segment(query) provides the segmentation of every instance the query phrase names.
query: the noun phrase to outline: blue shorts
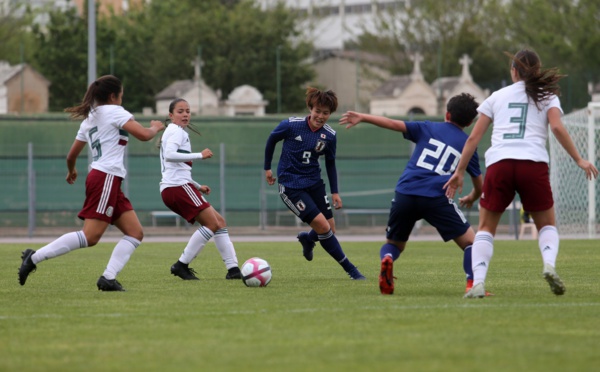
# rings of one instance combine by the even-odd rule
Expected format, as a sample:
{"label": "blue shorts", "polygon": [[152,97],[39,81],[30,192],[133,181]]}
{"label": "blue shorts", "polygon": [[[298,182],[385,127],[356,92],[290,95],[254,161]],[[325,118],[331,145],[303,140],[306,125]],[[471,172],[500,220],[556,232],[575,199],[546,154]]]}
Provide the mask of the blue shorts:
{"label": "blue shorts", "polygon": [[465,217],[453,200],[444,196],[436,197],[427,197],[401,194],[396,192],[395,197],[392,201],[388,222],[387,233],[387,239],[396,241],[407,242],[417,220],[423,219],[436,228],[438,232],[445,242],[460,237],[469,229],[470,225]]}
{"label": "blue shorts", "polygon": [[322,182],[311,187],[303,189],[291,189],[279,184],[279,193],[282,200],[289,210],[290,210],[304,222],[310,224],[315,217],[322,213],[327,220],[333,218],[333,212],[330,205],[326,191],[325,184]]}

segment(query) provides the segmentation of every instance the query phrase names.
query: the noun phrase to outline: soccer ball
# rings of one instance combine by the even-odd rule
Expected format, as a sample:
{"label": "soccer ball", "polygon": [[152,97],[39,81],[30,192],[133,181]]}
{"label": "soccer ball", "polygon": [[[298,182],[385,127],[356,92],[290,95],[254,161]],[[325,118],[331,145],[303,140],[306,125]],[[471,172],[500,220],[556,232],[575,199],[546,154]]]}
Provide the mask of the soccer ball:
{"label": "soccer ball", "polygon": [[249,287],[264,287],[268,285],[271,280],[272,276],[271,268],[267,261],[258,257],[254,257],[247,260],[242,266],[241,271],[242,275],[242,279],[245,285]]}

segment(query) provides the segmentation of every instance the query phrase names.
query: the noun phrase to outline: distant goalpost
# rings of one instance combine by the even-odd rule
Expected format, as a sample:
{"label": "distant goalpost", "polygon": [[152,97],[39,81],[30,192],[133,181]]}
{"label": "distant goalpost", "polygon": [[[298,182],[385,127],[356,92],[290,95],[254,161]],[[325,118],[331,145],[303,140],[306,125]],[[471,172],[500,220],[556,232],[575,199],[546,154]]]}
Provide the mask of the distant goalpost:
{"label": "distant goalpost", "polygon": [[[582,171],[572,160],[553,135],[550,135],[550,179],[553,191],[558,229],[561,237],[569,238],[594,238],[598,236],[599,223],[597,213],[600,209],[598,201],[598,180],[588,181]],[[590,102],[587,108],[563,116],[563,122],[583,158],[593,161],[596,167],[600,167],[600,102]]]}

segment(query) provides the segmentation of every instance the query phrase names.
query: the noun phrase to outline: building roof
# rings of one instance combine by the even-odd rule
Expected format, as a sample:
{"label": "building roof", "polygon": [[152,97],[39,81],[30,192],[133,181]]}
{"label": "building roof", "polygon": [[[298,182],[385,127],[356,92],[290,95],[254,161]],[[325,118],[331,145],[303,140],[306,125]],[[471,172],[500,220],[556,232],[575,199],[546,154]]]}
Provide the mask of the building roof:
{"label": "building roof", "polygon": [[442,77],[437,79],[436,79],[431,85],[434,90],[437,91],[441,88],[442,91],[451,91],[461,82],[461,78],[459,77]]}
{"label": "building roof", "polygon": [[359,60],[359,61],[381,66],[386,66],[390,64],[390,60],[385,56],[378,54],[371,53],[358,51],[354,50],[320,50],[313,58],[313,63],[318,63],[318,62],[332,58],[336,58],[345,59],[353,61]]}
{"label": "building roof", "polygon": [[396,75],[391,77],[372,93],[372,97],[390,97],[394,96],[394,93],[400,91],[400,92],[407,88],[413,81],[410,75],[404,75],[400,76]]}
{"label": "building roof", "polygon": [[194,80],[179,80],[172,83],[164,89],[155,95],[155,99],[160,100],[173,99],[178,98],[194,88]]}
{"label": "building roof", "polygon": [[3,85],[13,78],[19,75],[19,73],[28,67],[34,75],[38,76],[47,86],[52,85],[50,81],[37,71],[27,64],[24,63],[12,66],[6,61],[0,61],[0,85]]}

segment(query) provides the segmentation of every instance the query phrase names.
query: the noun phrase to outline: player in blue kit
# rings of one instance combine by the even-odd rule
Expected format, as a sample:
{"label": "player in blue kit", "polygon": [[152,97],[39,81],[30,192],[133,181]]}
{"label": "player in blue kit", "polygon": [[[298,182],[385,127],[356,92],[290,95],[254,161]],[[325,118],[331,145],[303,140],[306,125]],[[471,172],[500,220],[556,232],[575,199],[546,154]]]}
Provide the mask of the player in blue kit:
{"label": "player in blue kit", "polygon": [[298,238],[303,247],[303,255],[310,262],[313,258],[313,250],[316,241],[340,264],[353,280],[364,280],[365,278],[346,256],[335,234],[335,222],[323,179],[318,157],[324,156],[334,209],[342,208],[342,201],[339,195],[335,162],[337,140],[335,131],[326,123],[331,114],[336,111],[338,104],[337,97],[333,91],[323,91],[309,87],[306,93],[306,103],[311,115],[304,117],[291,117],[282,121],[271,133],[266,143],[264,163],[265,176],[269,185],[273,185],[276,180],[271,169],[271,165],[276,144],[283,141],[277,172],[280,196],[286,207],[313,229],[309,232],[300,232]]}
{"label": "player in blue kit", "polygon": [[[467,291],[471,288],[473,278],[471,264],[471,249],[475,234],[469,223],[453,200],[445,196],[445,192],[442,187],[448,180],[458,164],[461,151],[468,136],[463,130],[473,122],[477,114],[478,105],[473,96],[463,93],[448,100],[445,122],[406,122],[378,116],[348,111],[340,118],[340,124],[350,128],[361,122],[369,123],[379,127],[403,133],[405,138],[415,143],[415,149],[395,188],[395,194],[390,211],[386,236],[388,241],[380,249],[381,267],[379,282],[381,294],[393,294],[394,290],[393,264],[404,250],[410,234],[417,221],[424,219],[436,229],[444,241],[453,240],[464,252],[463,266],[467,277]],[[469,195],[459,199],[460,204],[470,208],[481,194],[483,184],[478,156],[476,151],[468,163],[467,171],[472,178],[474,188]]]}

